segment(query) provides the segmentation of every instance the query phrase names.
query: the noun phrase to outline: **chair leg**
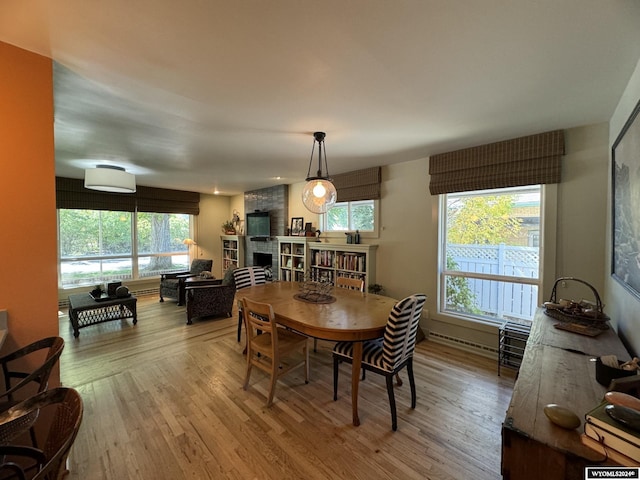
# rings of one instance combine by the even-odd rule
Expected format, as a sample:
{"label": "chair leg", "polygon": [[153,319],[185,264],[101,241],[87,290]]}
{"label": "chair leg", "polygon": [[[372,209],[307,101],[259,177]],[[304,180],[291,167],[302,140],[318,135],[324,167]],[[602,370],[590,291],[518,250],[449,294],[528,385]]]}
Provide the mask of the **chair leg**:
{"label": "chair leg", "polygon": [[395,431],[397,430],[397,417],[395,399],[394,392],[393,379],[393,375],[386,375],[385,378],[386,378],[387,390],[388,394],[392,420],[392,430]]}
{"label": "chair leg", "polygon": [[336,401],[337,399],[338,377],[339,369],[339,363],[340,363],[338,358],[335,354],[333,357],[333,381],[334,393],[333,400]]}
{"label": "chair leg", "polygon": [[247,391],[248,387],[250,379],[252,367],[251,356],[248,352],[247,355],[247,367],[244,384],[243,385],[243,389]]}
{"label": "chair leg", "polygon": [[316,352],[317,352],[317,338],[314,338],[314,342],[313,351]]}
{"label": "chair leg", "polygon": [[305,362],[304,369],[305,367],[305,384],[309,384],[309,375],[310,371],[309,364],[309,350],[308,343],[306,343],[304,348]]}
{"label": "chair leg", "polygon": [[416,393],[416,388],[414,376],[413,371],[412,358],[409,358],[407,365],[407,372],[409,377],[411,394],[411,408],[414,409],[416,408],[416,400],[417,402]]}
{"label": "chair leg", "polygon": [[240,310],[238,313],[238,318],[237,337],[237,342],[239,343],[241,340],[241,333],[243,320],[242,313]]}
{"label": "chair leg", "polygon": [[273,360],[271,372],[271,379],[270,386],[267,403],[266,407],[270,407],[272,405],[276,387],[278,376],[279,362],[276,362],[274,358]]}
{"label": "chair leg", "polygon": [[398,372],[395,377],[396,379],[396,385],[400,387],[401,386],[403,385],[403,382]]}

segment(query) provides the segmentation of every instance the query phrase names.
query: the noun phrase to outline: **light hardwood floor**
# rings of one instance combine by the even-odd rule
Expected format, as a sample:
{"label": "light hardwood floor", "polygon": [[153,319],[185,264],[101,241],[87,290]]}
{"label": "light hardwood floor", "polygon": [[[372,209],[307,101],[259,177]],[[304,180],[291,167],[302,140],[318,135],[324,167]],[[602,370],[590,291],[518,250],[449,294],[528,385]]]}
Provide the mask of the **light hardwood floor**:
{"label": "light hardwood floor", "polygon": [[318,353],[311,353],[311,382],[305,385],[302,370],[292,371],[279,382],[272,408],[265,408],[268,378],[255,368],[248,391],[242,389],[245,366],[241,345],[236,342],[237,318],[197,320],[187,327],[185,309],[170,301],[159,303],[157,295],[138,298],[138,324],[134,327],[130,320],[110,322],[81,329],[79,339],[74,339],[66,312],[60,316],[60,331],[67,343],[61,359],[61,383],[80,390],[85,404],[84,420],[70,457],[68,479],[320,479],[452,479],[494,480],[500,478],[500,429],[512,391],[514,375],[497,376],[496,362],[424,340],[417,345],[414,363],[418,397],[416,410],[411,410],[407,373],[402,374],[404,385],[396,390],[398,432],[392,432],[384,378],[370,373],[360,385],[360,427],[351,426],[350,365],[341,366],[339,401],[332,401],[332,372],[331,343],[319,341]]}

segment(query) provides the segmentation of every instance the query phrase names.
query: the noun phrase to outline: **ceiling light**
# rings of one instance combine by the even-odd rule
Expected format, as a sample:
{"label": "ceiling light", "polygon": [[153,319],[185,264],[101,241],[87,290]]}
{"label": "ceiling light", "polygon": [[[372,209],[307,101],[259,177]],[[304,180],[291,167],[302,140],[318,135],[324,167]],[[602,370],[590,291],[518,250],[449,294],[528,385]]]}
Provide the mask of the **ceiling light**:
{"label": "ceiling light", "polygon": [[[305,206],[311,212],[320,214],[325,213],[336,203],[337,197],[337,192],[329,175],[326,157],[326,148],[323,152],[324,141],[326,134],[323,132],[314,132],[314,141],[305,185],[302,192],[302,199]],[[316,141],[318,144],[318,168],[316,176],[310,176]],[[325,176],[322,172],[322,163],[324,155],[324,162]]]}
{"label": "ceiling light", "polygon": [[136,186],[135,175],[126,172],[124,168],[110,165],[97,165],[96,168],[85,169],[85,188],[89,189],[115,193],[136,193]]}

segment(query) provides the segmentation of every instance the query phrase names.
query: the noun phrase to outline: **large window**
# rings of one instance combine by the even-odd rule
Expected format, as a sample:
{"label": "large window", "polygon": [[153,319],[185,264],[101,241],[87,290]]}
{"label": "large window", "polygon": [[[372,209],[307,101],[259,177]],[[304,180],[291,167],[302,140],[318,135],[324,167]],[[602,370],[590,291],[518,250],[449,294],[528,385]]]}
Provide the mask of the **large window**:
{"label": "large window", "polygon": [[357,230],[361,232],[376,232],[376,200],[361,200],[361,201],[341,202],[335,204],[327,213],[322,216],[323,232],[344,232]]}
{"label": "large window", "polygon": [[442,195],[441,214],[441,234],[442,239],[440,277],[440,308],[442,312],[470,317],[486,321],[521,320],[531,320],[539,301],[538,294],[541,278],[540,246],[541,210],[541,186],[508,189],[490,190]]}
{"label": "large window", "polygon": [[59,276],[62,287],[98,284],[116,280],[128,280],[159,275],[166,272],[188,270],[189,261],[188,246],[183,243],[183,239],[189,237],[191,216],[186,214],[177,214],[67,209],[59,209]]}

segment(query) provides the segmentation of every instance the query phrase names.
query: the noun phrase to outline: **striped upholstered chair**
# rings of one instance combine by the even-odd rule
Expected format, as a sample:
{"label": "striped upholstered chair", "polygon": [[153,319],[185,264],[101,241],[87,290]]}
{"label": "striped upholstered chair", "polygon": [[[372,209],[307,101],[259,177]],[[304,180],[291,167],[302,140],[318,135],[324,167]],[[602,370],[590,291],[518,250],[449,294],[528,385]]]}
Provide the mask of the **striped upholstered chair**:
{"label": "striped upholstered chair", "polygon": [[[234,283],[237,290],[257,285],[266,284],[266,273],[264,267],[251,266],[233,270]],[[237,341],[240,342],[241,338],[241,332],[243,320],[242,311],[242,302],[238,300],[238,318]]]}
{"label": "striped upholstered chair", "polygon": [[[385,376],[392,418],[392,430],[397,431],[397,417],[393,381],[393,376],[406,366],[410,384],[411,394],[411,409],[416,407],[416,392],[412,361],[414,352],[419,321],[426,299],[425,294],[414,294],[396,303],[390,313],[383,338],[364,342],[363,349],[362,368]],[[337,400],[337,395],[339,363],[343,361],[351,363],[353,356],[353,342],[338,342],[333,348],[334,376],[334,400]]]}

